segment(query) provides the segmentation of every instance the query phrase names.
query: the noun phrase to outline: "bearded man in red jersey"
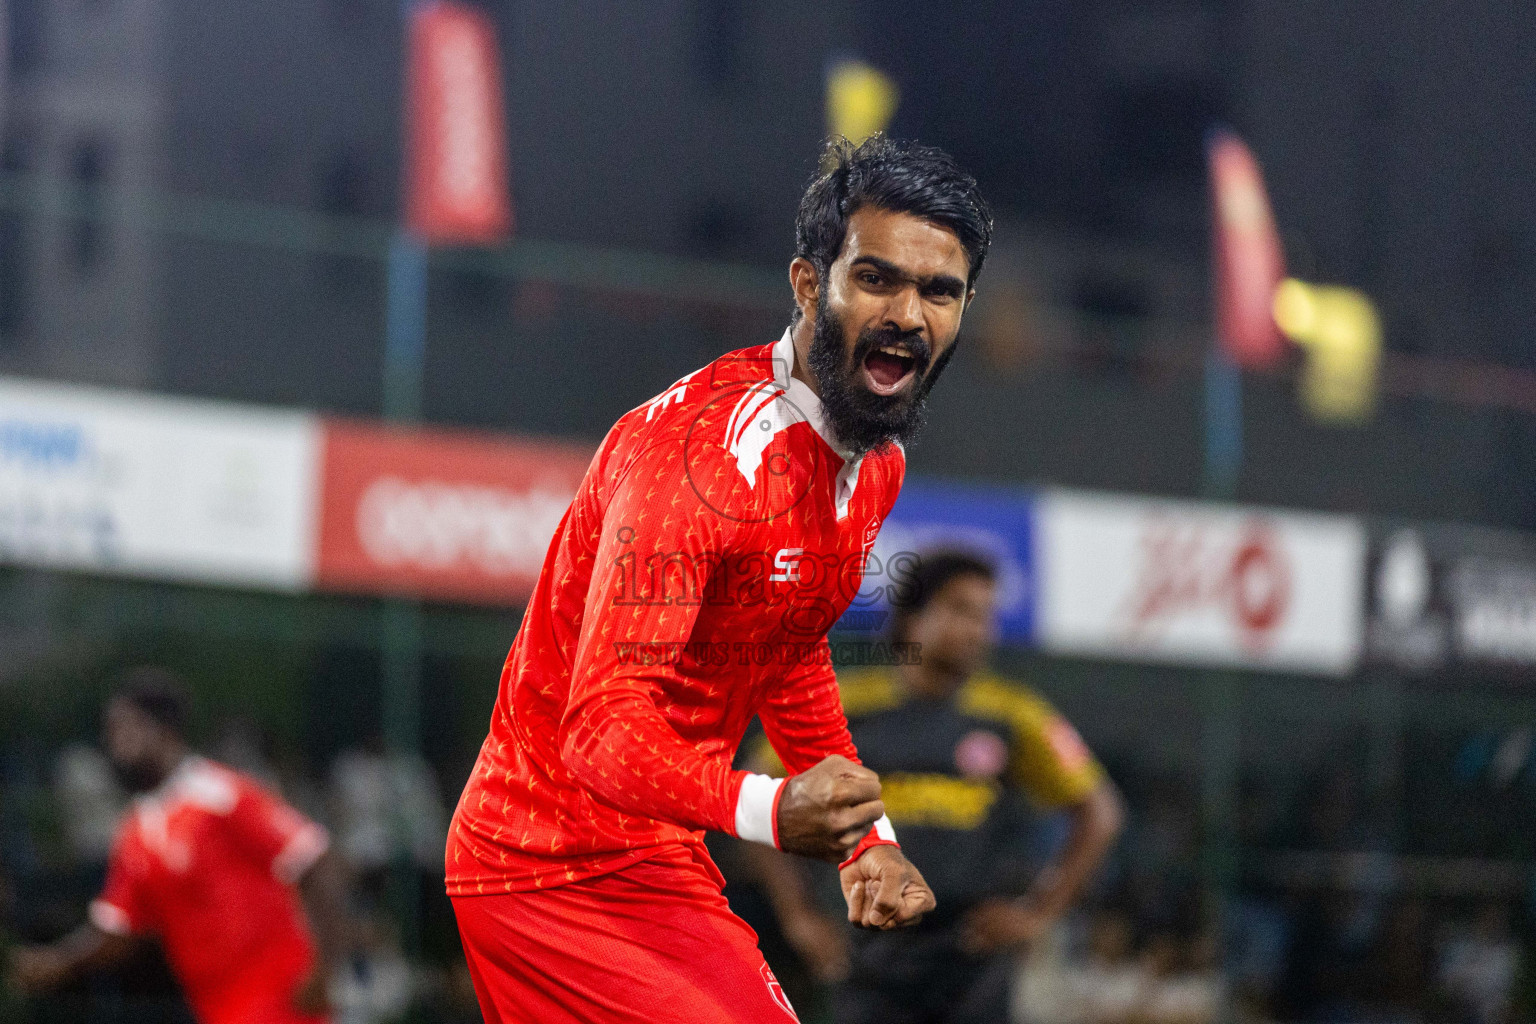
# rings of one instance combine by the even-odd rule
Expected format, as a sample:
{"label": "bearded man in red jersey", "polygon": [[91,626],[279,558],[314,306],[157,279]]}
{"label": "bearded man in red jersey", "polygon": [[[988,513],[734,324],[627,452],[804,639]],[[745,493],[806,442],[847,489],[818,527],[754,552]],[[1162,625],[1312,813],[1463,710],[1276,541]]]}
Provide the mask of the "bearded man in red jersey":
{"label": "bearded man in red jersey", "polygon": [[[990,241],[992,218],[972,178],[936,149],[876,137],[856,147],[840,140],[801,200],[790,272],[796,315],[779,342],[727,354],[620,418],[602,444],[553,541],[504,670],[487,740],[456,810],[447,850],[447,884],[486,1021],[777,1022],[795,1019],[748,926],[730,913],[702,839],[708,829],[839,864],[851,922],[874,929],[911,925],[935,905],[928,885],[901,852],[879,799],[879,778],[859,764],[841,707],[825,634],[860,587],[870,549],[905,473],[902,444],[920,425],[925,397],[950,357]],[[732,756],[755,715],[790,774],[786,781],[732,769]]]}

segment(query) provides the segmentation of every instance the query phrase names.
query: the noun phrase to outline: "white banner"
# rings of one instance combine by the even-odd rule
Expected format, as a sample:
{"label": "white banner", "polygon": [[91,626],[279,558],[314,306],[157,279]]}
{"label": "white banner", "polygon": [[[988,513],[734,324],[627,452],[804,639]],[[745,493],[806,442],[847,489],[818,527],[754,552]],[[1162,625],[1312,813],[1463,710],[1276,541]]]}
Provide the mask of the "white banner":
{"label": "white banner", "polygon": [[1048,491],[1037,504],[1038,640],[1049,651],[1164,661],[1342,674],[1356,666],[1363,638],[1361,589],[1365,541],[1363,525],[1350,518],[1177,502]]}
{"label": "white banner", "polygon": [[0,561],[66,568],[290,589],[306,588],[313,580],[320,426],[308,414],[0,378]]}

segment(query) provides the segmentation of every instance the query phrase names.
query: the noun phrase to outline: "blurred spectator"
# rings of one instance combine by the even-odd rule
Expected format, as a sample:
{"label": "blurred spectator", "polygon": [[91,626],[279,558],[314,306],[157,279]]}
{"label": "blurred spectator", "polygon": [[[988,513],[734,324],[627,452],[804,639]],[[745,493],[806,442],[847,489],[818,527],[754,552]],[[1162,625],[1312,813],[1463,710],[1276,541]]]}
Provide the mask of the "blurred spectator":
{"label": "blurred spectator", "polygon": [[1126,834],[1120,846],[1123,874],[1121,883],[1128,906],[1139,924],[1160,928],[1192,926],[1189,919],[1197,906],[1199,844],[1198,813],[1193,787],[1188,780],[1147,771],[1134,785],[1138,812],[1128,819]]}
{"label": "blurred spectator", "polygon": [[1023,972],[1015,1017],[1026,1024],[1210,1024],[1220,1016],[1225,986],[1215,964],[1214,943],[1204,938],[1192,940],[1172,931],[1153,932],[1138,955],[1133,944],[1133,924],[1126,914],[1108,910],[1093,917],[1084,954],[1069,953],[1062,928],[1031,953]]}
{"label": "blurred spectator", "polygon": [[78,742],[65,746],[56,760],[54,793],[61,813],[64,833],[70,852],[84,865],[103,865],[107,862],[118,821],[127,801],[126,796],[114,777],[109,761],[97,748]]}
{"label": "blurred spectator", "polygon": [[1361,902],[1354,893],[1329,887],[1306,892],[1296,908],[1286,960],[1286,970],[1279,987],[1276,1006],[1282,1019],[1313,1020],[1351,1012],[1362,992],[1361,980],[1367,953],[1369,919],[1359,912]]}
{"label": "blurred spectator", "polygon": [[1132,1020],[1153,1024],[1212,1024],[1220,1014],[1224,996],[1224,986],[1215,951],[1215,943],[1206,935],[1187,940],[1173,933],[1165,932],[1152,936],[1143,957],[1145,976],[1142,1003]]}
{"label": "blurred spectator", "polygon": [[421,871],[435,873],[441,882],[447,833],[448,813],[431,767],[418,755],[387,752],[381,737],[374,736],[363,747],[338,754],[331,771],[331,800],[340,849],[356,870],[364,876],[375,875],[402,861]]}
{"label": "blurred spectator", "polygon": [[1440,993],[1449,1003],[1452,1020],[1457,1024],[1503,1024],[1511,1019],[1513,990],[1520,967],[1520,952],[1511,929],[1509,908],[1502,903],[1489,902],[1480,909],[1473,921],[1456,926],[1440,944],[1435,965],[1435,983]]}
{"label": "blurred spectator", "polygon": [[1083,955],[1073,955],[1065,927],[1054,930],[1049,937],[1032,947],[1025,963],[1014,1003],[1014,1017],[1024,1024],[1101,1024],[1128,1020],[1135,1010],[1142,986],[1142,972],[1134,957],[1133,925],[1126,913],[1102,910],[1092,918]]}
{"label": "blurred spectator", "polygon": [[[1122,811],[1118,794],[1070,724],[1034,693],[984,672],[996,633],[996,583],[991,565],[968,554],[933,552],[918,562],[893,622],[892,638],[921,652],[919,660],[892,670],[846,671],[839,676],[842,699],[859,757],[882,776],[882,801],[905,849],[935,891],[937,910],[911,929],[856,934],[848,951],[845,926],[823,916],[812,903],[797,866],[765,847],[750,850],[785,936],[803,959],[827,981],[847,973],[837,997],[839,1020],[880,1022],[1006,1021],[1017,954],[1059,921],[1091,877],[1120,830]],[[1063,813],[1069,822],[1061,850],[1023,885],[1019,797],[1041,810]]]}
{"label": "blurred spectator", "polygon": [[369,916],[358,922],[355,932],[356,941],[351,957],[333,985],[332,996],[336,1011],[335,1024],[373,1024],[400,1019],[409,1010],[417,987],[412,968],[401,950],[397,931],[387,922],[376,916]]}
{"label": "blurred spectator", "polygon": [[1250,890],[1236,896],[1228,910],[1225,924],[1226,928],[1225,972],[1236,1007],[1249,1019],[1273,1017],[1275,993],[1285,972],[1287,946],[1290,939],[1290,920],[1281,901],[1264,891]]}
{"label": "blurred spectator", "polygon": [[1422,1019],[1430,992],[1433,962],[1427,912],[1422,898],[1397,900],[1386,912],[1370,952],[1364,997],[1377,1019],[1413,1021]]}

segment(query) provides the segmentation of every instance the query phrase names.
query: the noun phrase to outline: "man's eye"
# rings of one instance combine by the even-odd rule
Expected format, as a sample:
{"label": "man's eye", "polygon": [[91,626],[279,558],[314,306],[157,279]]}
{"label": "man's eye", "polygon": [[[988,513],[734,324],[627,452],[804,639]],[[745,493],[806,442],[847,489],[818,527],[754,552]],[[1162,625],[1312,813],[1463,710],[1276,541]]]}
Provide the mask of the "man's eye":
{"label": "man's eye", "polygon": [[872,272],[864,272],[859,276],[862,283],[872,286],[877,286],[883,281],[879,275]]}

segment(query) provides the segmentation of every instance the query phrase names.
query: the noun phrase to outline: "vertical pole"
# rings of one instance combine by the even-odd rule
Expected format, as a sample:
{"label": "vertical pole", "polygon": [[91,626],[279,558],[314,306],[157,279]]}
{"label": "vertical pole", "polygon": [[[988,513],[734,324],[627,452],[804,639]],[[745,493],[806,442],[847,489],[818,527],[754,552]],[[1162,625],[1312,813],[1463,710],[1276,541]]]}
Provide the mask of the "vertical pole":
{"label": "vertical pole", "polygon": [[1405,698],[1402,680],[1396,671],[1378,670],[1368,675],[1367,688],[1371,783],[1369,793],[1370,803],[1383,818],[1374,824],[1381,829],[1387,845],[1386,852],[1394,854],[1401,852],[1404,829],[1403,815],[1404,731]]}
{"label": "vertical pole", "polygon": [[[386,313],[386,340],[383,371],[383,406],[386,419],[403,423],[415,422],[421,417],[427,305],[427,250],[424,243],[402,227],[392,239],[387,264]],[[381,603],[382,731],[388,753],[393,758],[413,760],[421,755],[420,701],[424,618],[419,600],[391,598]],[[398,821],[397,827],[403,851],[390,874],[391,899],[399,921],[403,952],[411,957],[420,949],[420,897],[406,839],[410,834],[407,821]]]}
{"label": "vertical pole", "polygon": [[[419,422],[422,412],[428,293],[427,244],[407,228],[402,210],[401,223],[391,240],[387,261],[385,347],[383,373],[383,406],[386,419],[403,423]],[[424,621],[420,602],[408,599],[385,599],[381,609],[382,731],[389,756],[410,763],[421,755],[420,712]],[[400,850],[390,874],[390,897],[399,923],[402,951],[410,959],[421,951],[421,897],[412,860],[409,821],[397,821]],[[413,16],[421,0],[399,0],[403,61],[410,62]],[[402,143],[411,129],[407,116],[401,116]],[[402,77],[403,90],[410,89],[409,67]],[[402,166],[409,157],[407,147],[402,144]]]}
{"label": "vertical pole", "polygon": [[386,328],[383,402],[385,418],[401,422],[416,422],[421,415],[427,304],[427,248],[423,241],[402,227],[392,237],[387,261]]}
{"label": "vertical pole", "polygon": [[1236,494],[1243,458],[1242,387],[1240,370],[1225,353],[1214,347],[1206,356],[1204,379],[1204,466],[1203,491],[1206,497],[1218,500],[1232,500]]}
{"label": "vertical pole", "polygon": [[[1226,945],[1227,908],[1238,881],[1240,851],[1237,840],[1240,745],[1240,676],[1233,671],[1204,672],[1201,698],[1202,710],[1201,771],[1202,872],[1207,926],[1221,949]],[[1241,370],[1215,345],[1206,357],[1204,381],[1204,495],[1212,500],[1232,500],[1236,495],[1243,455]],[[1223,1009],[1223,1019],[1231,1019],[1230,1006]]]}

